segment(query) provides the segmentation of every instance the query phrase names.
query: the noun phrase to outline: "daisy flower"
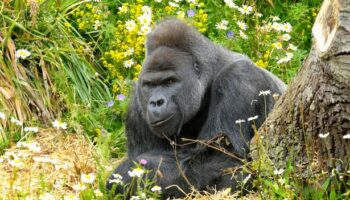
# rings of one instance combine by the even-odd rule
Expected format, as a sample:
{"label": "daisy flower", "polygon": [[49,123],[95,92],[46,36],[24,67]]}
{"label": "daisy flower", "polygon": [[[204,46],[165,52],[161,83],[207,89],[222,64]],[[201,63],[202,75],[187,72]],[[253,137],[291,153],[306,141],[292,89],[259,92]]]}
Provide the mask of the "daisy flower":
{"label": "daisy flower", "polygon": [[18,49],[15,53],[15,57],[18,58],[24,59],[30,56],[32,54],[26,49]]}
{"label": "daisy flower", "polygon": [[90,184],[94,182],[95,178],[95,177],[94,173],[90,173],[88,174],[82,174],[81,176],[81,180],[83,183],[87,183]]}
{"label": "daisy flower", "polygon": [[252,12],[253,8],[251,6],[243,5],[242,4],[242,8],[237,9],[243,14],[248,15]]}

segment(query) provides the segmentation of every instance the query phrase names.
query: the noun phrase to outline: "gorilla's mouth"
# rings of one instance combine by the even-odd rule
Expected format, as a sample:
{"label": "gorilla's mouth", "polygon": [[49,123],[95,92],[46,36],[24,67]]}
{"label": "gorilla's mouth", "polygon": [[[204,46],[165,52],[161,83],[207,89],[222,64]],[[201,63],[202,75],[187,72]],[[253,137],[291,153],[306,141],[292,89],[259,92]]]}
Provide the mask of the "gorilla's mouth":
{"label": "gorilla's mouth", "polygon": [[174,113],[168,117],[164,119],[156,121],[151,123],[151,126],[160,126],[169,121],[175,116],[176,112]]}

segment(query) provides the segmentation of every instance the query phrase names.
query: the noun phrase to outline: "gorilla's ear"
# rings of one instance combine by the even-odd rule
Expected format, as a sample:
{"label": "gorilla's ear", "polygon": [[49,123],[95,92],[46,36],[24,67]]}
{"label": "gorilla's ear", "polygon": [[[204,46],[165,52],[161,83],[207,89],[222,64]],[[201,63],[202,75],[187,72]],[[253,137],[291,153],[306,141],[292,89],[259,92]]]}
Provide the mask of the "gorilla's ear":
{"label": "gorilla's ear", "polygon": [[194,69],[198,79],[200,78],[201,74],[201,72],[199,66],[197,62],[195,62],[193,66]]}

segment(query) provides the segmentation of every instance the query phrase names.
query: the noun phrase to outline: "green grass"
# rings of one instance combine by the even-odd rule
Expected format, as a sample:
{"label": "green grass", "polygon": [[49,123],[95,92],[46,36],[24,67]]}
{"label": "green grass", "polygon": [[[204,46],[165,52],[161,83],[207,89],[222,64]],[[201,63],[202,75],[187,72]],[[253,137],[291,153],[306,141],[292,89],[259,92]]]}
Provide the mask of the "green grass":
{"label": "green grass", "polygon": [[[2,51],[0,74],[1,85],[0,106],[0,111],[4,112],[9,117],[11,116],[25,123],[35,123],[50,124],[55,118],[64,118],[74,111],[76,105],[90,106],[92,110],[105,106],[105,103],[113,98],[109,88],[101,76],[96,76],[96,72],[102,75],[104,70],[97,61],[93,53],[95,51],[69,22],[72,11],[81,5],[82,1],[65,1],[61,3],[54,1],[45,1],[28,7],[24,0],[16,0],[9,3],[0,3],[2,11],[0,15],[1,27]],[[27,49],[31,55],[25,59],[15,58],[15,51],[19,49]],[[3,123],[4,129],[9,126],[8,121]]]}

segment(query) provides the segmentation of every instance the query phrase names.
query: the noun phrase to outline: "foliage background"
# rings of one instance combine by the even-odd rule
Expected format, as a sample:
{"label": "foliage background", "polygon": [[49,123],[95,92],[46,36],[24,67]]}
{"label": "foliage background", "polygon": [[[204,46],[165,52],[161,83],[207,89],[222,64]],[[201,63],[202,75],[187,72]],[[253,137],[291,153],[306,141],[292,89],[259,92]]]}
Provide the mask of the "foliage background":
{"label": "foliage background", "polygon": [[[137,80],[144,58],[144,49],[145,37],[158,21],[170,16],[175,16],[195,27],[212,41],[229,49],[249,56],[258,66],[271,71],[288,83],[295,74],[309,51],[311,43],[311,28],[321,3],[321,0],[265,0],[261,1],[241,0],[120,0],[3,0],[0,4],[0,40],[1,44],[0,71],[0,122],[0,156],[19,141],[34,140],[38,137],[36,131],[28,131],[28,127],[40,127],[40,131],[52,126],[54,120],[61,125],[67,122],[68,128],[60,131],[64,134],[75,134],[87,136],[98,155],[95,160],[99,167],[98,183],[90,187],[98,187],[104,193],[103,184],[109,171],[103,167],[113,158],[121,158],[125,152],[123,130],[123,120],[132,88],[133,81]],[[269,195],[275,198],[293,198],[304,192],[294,184],[294,190],[272,182],[261,180],[261,194]],[[81,198],[97,198],[96,194],[92,191],[79,193]],[[17,55],[20,48],[28,51],[30,55],[22,58]],[[44,189],[36,192],[36,198],[45,193]],[[327,184],[322,187],[325,191],[331,185]],[[329,194],[325,192],[320,197]]]}

